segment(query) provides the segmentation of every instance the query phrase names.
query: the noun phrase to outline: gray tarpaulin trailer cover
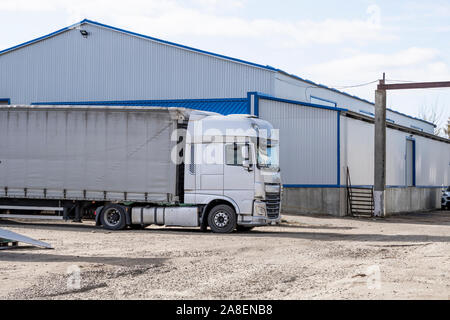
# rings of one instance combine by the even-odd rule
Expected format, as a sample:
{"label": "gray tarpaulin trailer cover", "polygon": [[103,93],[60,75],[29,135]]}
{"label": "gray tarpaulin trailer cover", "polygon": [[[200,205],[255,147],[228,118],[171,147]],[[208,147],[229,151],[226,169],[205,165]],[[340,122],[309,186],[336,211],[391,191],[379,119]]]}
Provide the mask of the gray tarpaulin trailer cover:
{"label": "gray tarpaulin trailer cover", "polygon": [[178,141],[172,137],[173,131],[189,117],[189,110],[180,108],[140,107],[64,106],[0,106],[0,198],[64,199],[85,200],[172,202],[176,194],[176,164],[171,159],[171,153]]}

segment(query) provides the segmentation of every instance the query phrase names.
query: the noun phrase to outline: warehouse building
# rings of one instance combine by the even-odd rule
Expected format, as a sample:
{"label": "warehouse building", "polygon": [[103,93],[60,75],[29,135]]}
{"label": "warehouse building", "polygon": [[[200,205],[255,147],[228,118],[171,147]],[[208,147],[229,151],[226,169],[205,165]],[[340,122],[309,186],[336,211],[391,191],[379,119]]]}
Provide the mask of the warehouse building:
{"label": "warehouse building", "polygon": [[[282,176],[285,189],[283,203],[284,211],[303,213],[324,213],[342,216],[348,214],[347,184],[349,171],[352,186],[369,187],[373,186],[374,126],[374,106],[371,102],[301,78],[276,68],[253,63],[189,47],[120,29],[89,20],[84,20],[74,25],[0,52],[0,104],[130,105],[184,107],[228,114],[251,114],[269,121],[280,130]],[[391,213],[440,208],[441,187],[450,184],[450,140],[434,136],[434,124],[391,110],[387,110],[387,212]]]}

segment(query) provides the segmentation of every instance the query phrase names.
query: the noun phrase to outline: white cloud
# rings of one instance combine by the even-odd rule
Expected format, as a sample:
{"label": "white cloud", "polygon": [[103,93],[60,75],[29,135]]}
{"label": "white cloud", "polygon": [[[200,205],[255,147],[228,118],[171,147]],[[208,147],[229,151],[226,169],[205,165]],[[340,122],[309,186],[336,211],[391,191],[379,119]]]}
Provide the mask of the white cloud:
{"label": "white cloud", "polygon": [[289,21],[270,19],[246,19],[230,14],[235,8],[242,8],[246,5],[245,0],[194,0],[186,1],[166,0],[162,1],[152,0],[143,1],[135,0],[73,0],[62,1],[54,0],[29,1],[24,0],[1,0],[0,5],[0,11],[43,11],[64,10],[68,16],[68,25],[86,17],[140,32],[162,37],[195,36],[216,36],[246,39],[269,39],[277,45],[290,48],[318,44],[336,44],[346,42],[368,43],[370,41],[381,41],[392,40],[393,36],[386,36],[381,25],[380,10],[378,6],[369,6],[367,12],[367,18],[349,20],[341,19],[328,19],[320,21],[311,20]]}
{"label": "white cloud", "polygon": [[[440,51],[430,48],[421,48],[413,47],[408,49],[390,54],[359,53],[345,58],[333,60],[308,67],[305,71],[314,79],[320,79],[331,84],[336,83],[343,85],[351,85],[368,82],[372,80],[380,79],[383,72],[386,72],[388,79],[398,80],[419,81],[434,81],[448,79],[450,76],[450,67],[441,58]],[[355,89],[355,91],[361,91],[366,89]]]}
{"label": "white cloud", "polygon": [[244,7],[245,5],[246,0],[191,0],[191,3],[204,9],[211,11],[233,9],[239,9]]}
{"label": "white cloud", "polygon": [[[447,81],[450,77],[450,67],[445,61],[440,51],[432,48],[424,48],[412,47],[408,49],[388,54],[359,53],[349,54],[347,58],[336,59],[309,67],[303,70],[312,80],[317,79],[331,86],[348,86],[366,83],[382,78],[382,73],[386,71],[386,78],[390,80],[411,81]],[[390,107],[408,114],[417,115],[422,104],[427,104],[431,101],[435,101],[440,97],[447,101],[450,96],[448,90],[441,90],[409,90],[389,92],[388,103]],[[345,91],[369,100],[373,102],[376,83],[367,86],[342,89]],[[447,117],[450,116],[450,109],[447,104]]]}
{"label": "white cloud", "polygon": [[423,48],[413,47],[408,49],[390,54],[382,54],[366,53],[353,55],[346,58],[333,60],[311,67],[310,71],[317,73],[333,73],[337,74],[348,73],[357,73],[370,74],[374,72],[379,72],[383,70],[401,70],[410,69],[415,67],[419,67],[424,64],[426,65],[435,61],[439,56],[439,51],[432,48]]}

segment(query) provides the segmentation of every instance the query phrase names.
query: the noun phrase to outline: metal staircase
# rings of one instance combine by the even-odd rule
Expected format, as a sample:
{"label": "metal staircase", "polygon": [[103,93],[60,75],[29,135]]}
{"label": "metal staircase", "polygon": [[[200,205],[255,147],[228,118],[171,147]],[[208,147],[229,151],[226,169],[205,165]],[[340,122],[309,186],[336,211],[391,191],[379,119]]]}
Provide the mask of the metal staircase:
{"label": "metal staircase", "polygon": [[353,187],[351,183],[349,168],[347,166],[347,214],[354,217],[372,217],[374,213],[374,203],[373,188],[359,187]]}

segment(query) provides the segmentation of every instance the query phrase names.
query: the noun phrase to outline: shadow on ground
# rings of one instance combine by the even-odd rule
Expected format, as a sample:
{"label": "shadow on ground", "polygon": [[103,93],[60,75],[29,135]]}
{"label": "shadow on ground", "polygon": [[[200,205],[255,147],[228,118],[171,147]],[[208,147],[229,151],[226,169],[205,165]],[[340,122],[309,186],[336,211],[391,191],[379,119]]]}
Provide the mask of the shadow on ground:
{"label": "shadow on ground", "polygon": [[117,266],[129,267],[143,265],[162,265],[168,258],[133,258],[121,257],[99,256],[86,256],[66,255],[48,254],[40,252],[40,253],[7,252],[6,252],[0,252],[0,261],[21,262],[58,262],[81,263],[86,263],[107,264]]}
{"label": "shadow on ground", "polygon": [[431,225],[450,225],[450,211],[446,210],[440,210],[438,211],[419,212],[409,213],[395,214],[385,218],[361,217],[338,217],[327,215],[301,214],[298,215],[294,214],[287,214],[283,215],[284,219],[291,217],[296,217],[301,219],[302,216],[310,218],[315,218],[323,220],[333,220],[337,219],[345,221],[346,220],[367,222],[385,224],[399,223],[406,224]]}
{"label": "shadow on ground", "polygon": [[269,232],[254,231],[244,234],[233,234],[233,236],[237,236],[269,238],[286,238],[310,240],[323,241],[347,241],[370,242],[421,242],[419,243],[428,242],[450,242],[450,236],[438,236],[416,235],[393,235],[371,234],[344,234],[324,232]]}

